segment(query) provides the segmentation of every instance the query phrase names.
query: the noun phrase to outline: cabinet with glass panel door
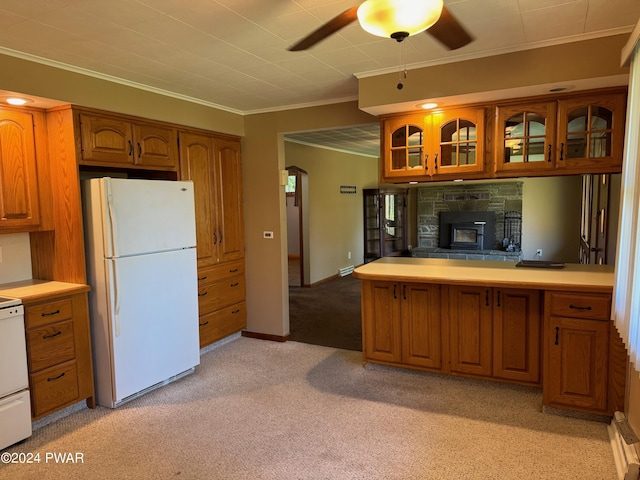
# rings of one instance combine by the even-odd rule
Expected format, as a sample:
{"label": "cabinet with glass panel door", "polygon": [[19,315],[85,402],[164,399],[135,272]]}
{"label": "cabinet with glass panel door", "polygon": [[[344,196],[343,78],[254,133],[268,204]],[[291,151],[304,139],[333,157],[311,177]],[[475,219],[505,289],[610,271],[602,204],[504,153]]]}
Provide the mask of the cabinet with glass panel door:
{"label": "cabinet with glass panel door", "polygon": [[553,170],[555,166],[555,152],[554,147],[555,133],[556,105],[555,101],[501,105],[497,107],[496,122],[496,147],[495,170],[500,176],[519,175],[530,173],[539,173]]}
{"label": "cabinet with glass panel door", "polygon": [[621,172],[624,135],[626,96],[624,90],[610,93],[595,94],[565,98],[558,101],[558,157],[555,165],[558,170],[565,170],[569,173],[614,173]]}
{"label": "cabinet with glass panel door", "polygon": [[431,113],[396,116],[384,118],[382,127],[383,143],[382,175],[383,181],[389,182],[424,181],[438,179],[472,178],[477,177],[484,172],[484,107],[444,110]]}

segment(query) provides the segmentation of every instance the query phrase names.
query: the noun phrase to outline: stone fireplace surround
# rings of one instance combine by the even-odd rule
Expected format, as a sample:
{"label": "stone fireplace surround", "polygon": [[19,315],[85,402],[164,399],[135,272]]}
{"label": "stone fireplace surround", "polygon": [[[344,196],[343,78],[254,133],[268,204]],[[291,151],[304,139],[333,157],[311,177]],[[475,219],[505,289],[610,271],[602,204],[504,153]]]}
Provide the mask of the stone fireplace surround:
{"label": "stone fireplace surround", "polygon": [[[412,256],[417,257],[481,260],[512,261],[521,261],[522,252],[507,252],[502,247],[502,242],[504,235],[504,214],[509,211],[522,212],[522,197],[523,183],[518,181],[505,182],[453,185],[436,185],[418,188],[417,195],[417,229],[418,245],[412,249]],[[440,234],[439,229],[439,218],[442,211],[493,211],[495,215],[495,231],[494,248],[489,250],[455,250],[439,247]]]}

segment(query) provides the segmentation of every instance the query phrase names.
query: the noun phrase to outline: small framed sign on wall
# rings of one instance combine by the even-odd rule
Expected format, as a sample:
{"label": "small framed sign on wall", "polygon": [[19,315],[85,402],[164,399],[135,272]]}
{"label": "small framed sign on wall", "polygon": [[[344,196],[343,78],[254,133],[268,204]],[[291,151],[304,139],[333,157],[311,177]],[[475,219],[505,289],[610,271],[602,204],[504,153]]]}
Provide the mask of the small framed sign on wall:
{"label": "small framed sign on wall", "polygon": [[356,194],[356,186],[340,186],[340,193],[343,194]]}

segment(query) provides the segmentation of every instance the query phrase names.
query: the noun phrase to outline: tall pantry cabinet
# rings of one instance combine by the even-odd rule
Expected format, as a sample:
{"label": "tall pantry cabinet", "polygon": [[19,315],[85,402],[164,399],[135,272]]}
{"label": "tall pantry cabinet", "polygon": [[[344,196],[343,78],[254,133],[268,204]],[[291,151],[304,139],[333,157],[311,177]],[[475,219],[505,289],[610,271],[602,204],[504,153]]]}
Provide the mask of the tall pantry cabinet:
{"label": "tall pantry cabinet", "polygon": [[200,347],[206,346],[246,327],[244,260],[244,243],[240,142],[237,138],[213,136],[201,131],[181,130],[178,134],[179,142],[180,176],[182,180],[190,180],[194,183],[198,269],[198,291],[200,324]]}

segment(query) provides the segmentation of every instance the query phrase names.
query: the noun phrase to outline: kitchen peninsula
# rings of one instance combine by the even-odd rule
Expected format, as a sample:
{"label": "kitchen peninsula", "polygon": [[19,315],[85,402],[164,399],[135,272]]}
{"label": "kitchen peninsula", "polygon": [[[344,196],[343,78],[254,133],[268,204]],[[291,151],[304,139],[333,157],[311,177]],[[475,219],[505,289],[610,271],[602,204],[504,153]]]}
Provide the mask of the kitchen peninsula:
{"label": "kitchen peninsula", "polygon": [[522,268],[511,262],[386,257],[356,268],[353,275],[362,281],[362,311],[363,355],[365,361],[416,369],[542,387],[544,405],[606,415],[623,408],[626,361],[626,351],[610,318],[614,271],[612,266],[568,264],[560,268]]}

